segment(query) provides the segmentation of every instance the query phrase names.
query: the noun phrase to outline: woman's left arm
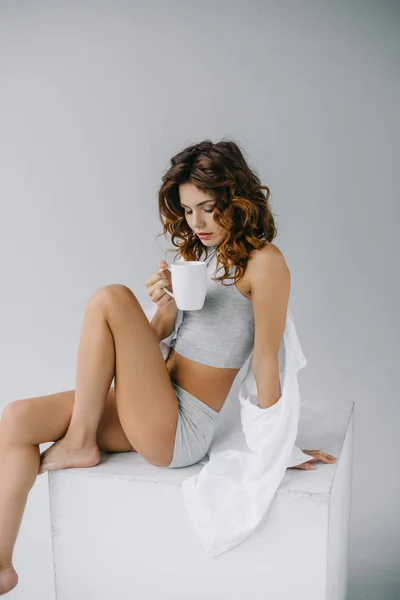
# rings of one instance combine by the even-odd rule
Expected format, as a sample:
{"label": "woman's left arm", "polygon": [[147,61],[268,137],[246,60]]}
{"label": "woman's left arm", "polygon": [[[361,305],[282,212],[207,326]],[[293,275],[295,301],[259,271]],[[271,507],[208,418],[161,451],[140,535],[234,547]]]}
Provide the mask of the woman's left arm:
{"label": "woman's left arm", "polygon": [[[255,336],[252,366],[257,388],[258,403],[261,408],[268,408],[274,405],[281,396],[278,355],[284,331],[290,291],[290,272],[283,255],[279,249],[273,244],[268,244],[255,254],[249,270],[251,283],[255,330]],[[314,457],[308,461],[289,468],[306,469],[315,469],[314,465],[309,463],[319,461],[330,464],[337,458],[318,449],[316,450],[303,450],[304,453]]]}
{"label": "woman's left arm", "polygon": [[290,290],[290,272],[282,253],[274,244],[268,244],[253,254],[249,270],[254,320],[255,334],[252,367],[257,387],[258,403],[261,408],[268,408],[275,404],[281,396],[278,355],[285,326]]}

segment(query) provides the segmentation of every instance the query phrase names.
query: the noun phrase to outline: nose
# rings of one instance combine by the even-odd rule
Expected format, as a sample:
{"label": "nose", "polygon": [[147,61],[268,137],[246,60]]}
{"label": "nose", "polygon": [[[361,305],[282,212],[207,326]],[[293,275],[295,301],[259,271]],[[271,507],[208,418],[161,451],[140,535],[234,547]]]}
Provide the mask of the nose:
{"label": "nose", "polygon": [[202,221],[201,215],[196,215],[198,216],[193,215],[192,224],[192,228],[197,231],[201,229],[201,226],[204,226],[204,218]]}

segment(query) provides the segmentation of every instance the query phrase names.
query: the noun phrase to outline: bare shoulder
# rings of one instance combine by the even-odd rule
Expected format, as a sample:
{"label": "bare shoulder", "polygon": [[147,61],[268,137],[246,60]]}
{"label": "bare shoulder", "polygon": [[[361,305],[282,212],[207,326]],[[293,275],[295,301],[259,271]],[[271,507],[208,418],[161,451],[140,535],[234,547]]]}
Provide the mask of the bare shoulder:
{"label": "bare shoulder", "polygon": [[247,267],[247,274],[252,288],[255,282],[267,274],[272,273],[283,276],[282,278],[290,277],[290,272],[284,256],[282,252],[275,244],[268,242],[263,248],[253,250],[250,254]]}

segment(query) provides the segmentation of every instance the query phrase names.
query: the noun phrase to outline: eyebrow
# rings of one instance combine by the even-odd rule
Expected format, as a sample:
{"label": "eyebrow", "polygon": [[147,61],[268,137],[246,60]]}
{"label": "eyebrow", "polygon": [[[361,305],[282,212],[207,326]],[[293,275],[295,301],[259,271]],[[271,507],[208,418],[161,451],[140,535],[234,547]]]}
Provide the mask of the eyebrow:
{"label": "eyebrow", "polygon": [[[211,199],[210,200],[204,201],[197,204],[196,206],[200,206],[210,202],[212,202],[215,200]],[[182,207],[183,206],[190,209],[192,207],[188,206],[187,206],[182,203],[180,203]]]}

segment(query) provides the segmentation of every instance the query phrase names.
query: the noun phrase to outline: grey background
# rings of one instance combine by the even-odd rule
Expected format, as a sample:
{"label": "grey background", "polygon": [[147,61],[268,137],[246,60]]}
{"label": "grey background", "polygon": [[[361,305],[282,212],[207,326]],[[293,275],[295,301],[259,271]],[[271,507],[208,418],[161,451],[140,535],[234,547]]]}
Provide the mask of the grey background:
{"label": "grey background", "polygon": [[[394,2],[262,1],[223,1],[115,2],[0,2],[0,196],[1,216],[0,409],[13,400],[74,388],[77,350],[86,302],[96,289],[110,283],[126,283],[142,301],[149,301],[144,283],[163,258],[171,260],[169,239],[155,238],[162,228],[157,215],[157,191],[170,157],[186,145],[209,138],[216,142],[225,136],[238,142],[270,191],[280,235],[274,240],[284,253],[292,274],[291,306],[308,365],[301,375],[302,394],[314,401],[348,399],[356,401],[356,416],[349,600],[399,598],[399,400],[396,374],[399,366],[398,187],[394,164],[398,163],[399,115],[399,4]],[[53,586],[46,475],[39,477],[31,492],[15,551],[15,565],[21,581],[9,598],[53,598]]]}

